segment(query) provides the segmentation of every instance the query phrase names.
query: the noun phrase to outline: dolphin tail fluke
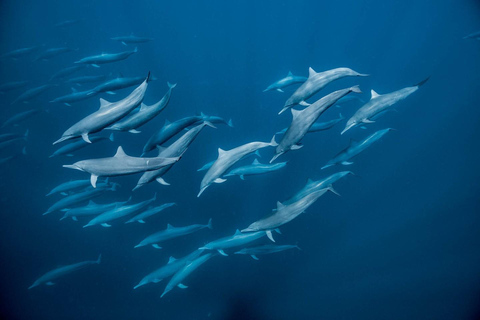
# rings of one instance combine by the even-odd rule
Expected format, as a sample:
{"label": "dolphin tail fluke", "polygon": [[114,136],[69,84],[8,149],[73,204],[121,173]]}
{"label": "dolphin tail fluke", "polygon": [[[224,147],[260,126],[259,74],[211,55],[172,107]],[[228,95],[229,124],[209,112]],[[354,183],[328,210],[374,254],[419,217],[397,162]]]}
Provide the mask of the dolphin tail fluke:
{"label": "dolphin tail fluke", "polygon": [[215,129],[217,129],[217,127],[215,127],[212,123],[208,121],[204,121],[203,124],[211,127]]}
{"label": "dolphin tail fluke", "polygon": [[174,84],[169,83],[171,82],[167,82],[168,87],[171,89],[175,88],[177,85],[176,83]]}
{"label": "dolphin tail fluke", "polygon": [[97,261],[96,259],[96,264],[100,264],[101,262],[101,260],[102,254],[99,254]]}
{"label": "dolphin tail fluke", "polygon": [[[150,79],[151,75],[151,72],[149,71],[147,76],[146,79],[147,84],[148,83]],[[136,47],[135,50],[137,49]]]}
{"label": "dolphin tail fluke", "polygon": [[275,139],[275,134],[274,134],[270,142],[270,146],[274,147],[278,146],[278,144]]}
{"label": "dolphin tail fluke", "polygon": [[213,229],[212,222],[212,218],[210,218],[208,222],[207,226],[209,229]]}
{"label": "dolphin tail fluke", "polygon": [[360,93],[362,93],[361,89],[360,89],[359,85],[356,85],[350,88],[351,92]]}
{"label": "dolphin tail fluke", "polygon": [[430,78],[430,76],[427,77],[427,78],[421,81],[417,84],[415,86],[419,87],[425,84]]}

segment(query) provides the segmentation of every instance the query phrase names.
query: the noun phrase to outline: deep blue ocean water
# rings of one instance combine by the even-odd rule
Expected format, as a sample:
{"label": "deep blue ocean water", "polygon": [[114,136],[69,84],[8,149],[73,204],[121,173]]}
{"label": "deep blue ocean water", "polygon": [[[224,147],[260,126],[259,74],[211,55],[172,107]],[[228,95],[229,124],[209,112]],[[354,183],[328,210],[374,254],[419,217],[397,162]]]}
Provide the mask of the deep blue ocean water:
{"label": "deep blue ocean water", "polygon": [[[0,195],[2,218],[0,237],[0,314],[6,319],[477,319],[480,315],[479,127],[480,42],[462,37],[480,29],[480,4],[476,1],[234,1],[5,1],[0,2],[0,54],[24,47],[41,46],[39,50],[56,47],[79,49],[44,61],[32,62],[34,55],[0,61],[0,83],[29,80],[30,86],[0,95],[0,122],[21,111],[38,108],[46,111],[2,131],[22,134],[28,129],[27,153],[0,165]],[[209,187],[200,198],[196,197],[204,173],[195,170],[217,157],[217,147],[227,150],[252,141],[269,141],[274,133],[290,124],[291,113],[276,115],[296,87],[285,88],[285,93],[261,91],[289,72],[307,77],[309,66],[319,71],[346,66],[371,77],[338,79],[308,101],[315,101],[331,91],[359,84],[367,101],[372,88],[380,94],[411,86],[430,76],[426,84],[365,130],[355,129],[340,136],[344,122],[327,131],[309,134],[303,140],[304,147],[279,158],[289,162],[285,169],[266,175],[232,179]],[[135,203],[158,195],[157,204],[174,201],[179,205],[151,218],[146,224],[112,223],[112,228],[82,228],[83,222],[58,221],[62,213],[41,214],[61,196],[44,197],[54,186],[72,179],[88,179],[88,174],[61,167],[79,160],[112,156],[120,144],[129,155],[139,156],[146,140],[168,120],[172,121],[201,112],[233,120],[234,127],[205,128],[181,159],[165,177],[171,187],[154,182],[132,193],[139,175],[111,178],[122,187],[95,200],[101,203],[126,200],[131,194]],[[74,75],[146,76],[149,71],[159,80],[150,83],[144,102],[151,105],[167,92],[166,82],[176,83],[169,106],[136,134],[115,132],[115,142],[101,142],[77,152],[74,157],[47,158],[57,147],[52,145],[69,126],[99,108],[99,96],[114,102],[130,94],[132,87],[113,95],[104,94],[67,106],[48,102],[70,92],[70,85],[61,83],[28,103],[10,104],[26,89],[47,83],[52,74],[86,56],[134,49],[109,39],[130,34],[155,38],[152,42],[137,45],[139,51],[124,61],[86,69]],[[132,290],[145,274],[165,264],[170,256],[181,257],[209,241],[226,236],[269,214],[278,201],[284,201],[305,185],[307,178],[316,180],[343,169],[356,173],[334,184],[341,197],[327,193],[297,219],[282,227],[282,235],[275,235],[278,244],[296,244],[302,248],[260,257],[260,261],[238,255],[214,257],[186,279],[188,290],[175,289],[160,300],[166,281]],[[377,130],[389,127],[396,129],[356,158],[353,166],[319,169],[334,155],[348,145],[350,138],[360,139]],[[149,247],[132,249],[142,238],[171,224],[177,226],[206,222],[212,217],[214,228],[164,243],[162,251]],[[58,280],[56,285],[27,289],[39,276],[58,266],[94,259],[102,252],[102,263]],[[360,104],[352,103],[330,108],[319,120],[352,115]],[[263,163],[271,159],[272,148],[261,150]],[[55,23],[80,18],[78,23],[58,28]],[[1,159],[18,152],[16,148],[1,150]]]}

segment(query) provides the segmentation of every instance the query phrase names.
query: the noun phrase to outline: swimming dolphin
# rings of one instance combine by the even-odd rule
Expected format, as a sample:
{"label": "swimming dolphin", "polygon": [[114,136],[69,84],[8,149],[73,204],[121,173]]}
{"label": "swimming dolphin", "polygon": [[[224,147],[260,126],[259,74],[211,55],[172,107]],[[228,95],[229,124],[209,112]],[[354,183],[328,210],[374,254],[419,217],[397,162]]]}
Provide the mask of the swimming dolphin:
{"label": "swimming dolphin", "polygon": [[168,277],[172,276],[174,274],[182,268],[188,263],[194,260],[199,257],[203,250],[196,250],[186,256],[178,259],[175,259],[172,255],[169,259],[167,264],[161,267],[150,273],[141,280],[134,288],[135,289],[141,286],[145,285],[149,283],[157,283]]}
{"label": "swimming dolphin", "polygon": [[9,82],[1,84],[0,87],[0,93],[2,94],[6,92],[10,91],[24,87],[30,83],[30,81],[12,81],[14,82]]}
{"label": "swimming dolphin", "polygon": [[69,181],[61,184],[51,190],[46,196],[49,196],[56,193],[59,193],[63,195],[68,195],[67,192],[70,192],[77,189],[81,189],[87,188],[90,184],[90,180],[72,180],[74,181]]}
{"label": "swimming dolphin", "polygon": [[168,283],[164,291],[161,296],[162,297],[170,291],[176,286],[183,289],[188,287],[181,283],[185,278],[207,261],[215,255],[211,253],[208,253],[188,263],[181,269],[174,274],[171,279]]}
{"label": "swimming dolphin", "polygon": [[[28,139],[29,130],[27,130],[23,136],[14,134],[7,134],[3,135],[2,141],[0,143],[0,150],[7,148],[13,145],[15,145],[19,142],[21,142],[25,143]],[[25,147],[23,149],[23,154],[26,154]]]}
{"label": "swimming dolphin", "polygon": [[283,90],[282,89],[293,84],[306,82],[307,78],[306,77],[296,76],[294,76],[289,70],[289,72],[286,77],[283,78],[275,82],[267,87],[263,92],[272,91],[270,90],[275,90],[279,92],[283,92]]}
{"label": "swimming dolphin", "polygon": [[24,56],[28,55],[37,50],[41,47],[37,46],[33,46],[35,47],[30,47],[18,49],[8,52],[4,54],[0,55],[0,59],[9,58],[16,60],[17,59]]}
{"label": "swimming dolphin", "polygon": [[[196,138],[203,128],[207,125],[215,128],[213,125],[207,122],[205,122],[189,130],[181,137],[167,148],[163,148],[159,147],[159,153],[158,157],[163,157],[167,158],[176,157],[182,157],[187,149]],[[134,191],[143,186],[155,180],[161,184],[166,185],[170,185],[162,177],[170,170],[173,164],[159,169],[145,172],[139,180],[136,186],[132,191]]]}
{"label": "swimming dolphin", "polygon": [[73,19],[71,20],[66,20],[55,24],[54,27],[58,28],[62,28],[68,26],[74,25],[79,23],[85,20],[86,19]]}
{"label": "swimming dolphin", "polygon": [[76,72],[85,68],[87,66],[85,65],[75,65],[73,66],[67,67],[63,69],[60,70],[51,76],[50,81],[52,81],[56,79],[61,79]]}
{"label": "swimming dolphin", "polygon": [[253,223],[248,227],[240,232],[245,233],[263,231],[267,232],[267,234],[271,235],[271,231],[289,222],[294,219],[302,213],[308,208],[321,196],[331,189],[325,188],[311,193],[302,198],[296,202],[288,205],[284,205],[277,201],[277,208],[272,215],[266,218],[257,221]]}
{"label": "swimming dolphin", "polygon": [[28,103],[29,101],[38,96],[47,90],[56,86],[58,85],[50,84],[46,84],[41,86],[30,89],[24,92],[11,103],[12,105],[18,102]]}
{"label": "swimming dolphin", "polygon": [[183,236],[187,235],[206,228],[212,229],[212,219],[209,219],[208,224],[204,225],[198,224],[191,225],[183,227],[173,227],[172,225],[168,224],[166,229],[155,233],[147,237],[134,247],[135,248],[151,245],[157,249],[162,249],[158,244],[164,241]]}
{"label": "swimming dolphin", "polygon": [[386,129],[380,130],[372,134],[362,141],[358,142],[352,139],[351,139],[348,147],[343,150],[339,153],[333,158],[324,166],[320,169],[324,169],[337,164],[348,165],[354,164],[349,160],[357,155],[363,151],[382,138],[385,134],[394,129],[388,128]]}
{"label": "swimming dolphin", "polygon": [[24,135],[22,135],[15,133],[8,133],[0,134],[0,142],[3,142],[15,139],[21,138],[26,139],[26,137],[28,137],[29,130],[27,130]]}
{"label": "swimming dolphin", "polygon": [[147,171],[155,170],[178,161],[179,157],[163,158],[164,157],[146,158],[133,157],[126,155],[121,146],[119,146],[116,153],[113,157],[96,159],[85,160],[77,162],[72,165],[65,165],[62,167],[74,169],[89,173],[91,174],[91,185],[95,188],[97,180],[99,176],[104,176],[108,177],[113,176],[118,176],[132,174]]}
{"label": "swimming dolphin", "polygon": [[[208,243],[204,246],[199,248],[199,250],[215,250],[224,256],[228,256],[224,250],[236,247],[243,246],[256,240],[266,235],[266,231],[262,231],[247,233],[242,233],[237,229],[233,236],[229,236],[218,239]],[[269,239],[273,240],[273,237]]]}
{"label": "swimming dolphin", "polygon": [[166,209],[175,205],[177,204],[175,203],[165,203],[165,204],[158,206],[149,208],[125,222],[126,224],[134,222],[145,223],[145,219],[162,211]]}
{"label": "swimming dolphin", "polygon": [[86,206],[73,208],[65,208],[60,211],[65,212],[63,217],[59,220],[63,220],[67,218],[72,218],[72,220],[77,221],[79,216],[87,216],[98,215],[100,214],[118,207],[120,207],[127,203],[130,199],[126,201],[103,204],[98,204],[90,200]]}
{"label": "swimming dolphin", "polygon": [[380,95],[373,90],[371,90],[371,97],[370,101],[357,110],[355,114],[348,120],[344,130],[340,133],[342,134],[354,127],[359,125],[363,125],[367,124],[374,123],[373,118],[374,119],[384,112],[390,107],[396,103],[406,98],[413,93],[418,90],[421,86],[427,82],[429,78],[427,78],[419,83],[411,87],[407,87],[391,93]]}
{"label": "swimming dolphin", "polygon": [[[111,95],[115,95],[116,93],[114,91],[122,89],[141,84],[145,79],[144,77],[124,77],[122,76],[105,82],[98,85],[91,90],[99,93],[104,92]],[[153,81],[157,79],[151,75],[149,81]]]}
{"label": "swimming dolphin", "polygon": [[130,36],[123,36],[115,37],[111,38],[111,40],[118,41],[122,43],[124,45],[132,44],[143,43],[149,42],[155,40],[152,38],[143,37],[139,37],[132,35],[128,35]]}
{"label": "swimming dolphin", "polygon": [[256,175],[263,174],[271,172],[276,171],[286,166],[287,162],[283,162],[274,164],[262,164],[256,159],[251,163],[253,164],[232,169],[226,174],[222,177],[226,177],[238,175],[244,181],[244,177],[248,175]]}
{"label": "swimming dolphin", "polygon": [[72,87],[71,89],[72,93],[62,96],[61,96],[50,101],[50,103],[62,103],[66,105],[67,106],[71,106],[71,103],[85,100],[93,97],[98,93],[92,90],[80,91]]}
{"label": "swimming dolphin", "polygon": [[[80,76],[72,78],[66,80],[65,83],[70,84],[70,83],[75,84],[80,87],[82,84],[89,83],[104,81],[105,81],[106,77],[105,75],[93,75],[91,76]],[[92,91],[100,92],[100,91],[92,89]],[[141,79],[143,80],[139,82],[139,83],[143,82],[144,78]]]}
{"label": "swimming dolphin", "polygon": [[[91,145],[90,144],[81,139],[80,140],[67,144],[58,149],[51,155],[48,157],[50,158],[61,155],[72,156],[73,156],[73,152],[77,151],[89,145]],[[103,137],[99,136],[91,137],[90,140],[92,144],[97,142],[109,140],[113,142],[114,138],[113,133],[108,137]]]}
{"label": "swimming dolphin", "polygon": [[267,244],[269,245],[256,246],[258,247],[245,248],[235,252],[235,254],[239,254],[250,255],[253,259],[258,260],[260,259],[256,255],[270,254],[296,248],[300,250],[300,248],[296,245],[279,245]]}
{"label": "swimming dolphin", "polygon": [[33,61],[39,61],[37,60],[47,61],[52,58],[61,54],[70,52],[75,51],[77,50],[65,47],[61,47],[59,48],[51,48],[39,54]]}
{"label": "swimming dolphin", "polygon": [[347,68],[338,68],[318,73],[311,68],[309,68],[309,77],[292,95],[285,103],[284,108],[278,113],[281,114],[286,110],[294,105],[299,104],[303,106],[308,106],[309,104],[304,101],[311,97],[322,89],[327,85],[333,81],[346,77],[351,76],[367,76],[369,75],[359,73],[351,69]]}
{"label": "swimming dolphin", "polygon": [[57,268],[48,272],[36,280],[28,289],[31,289],[42,284],[45,284],[49,286],[56,284],[52,281],[71,273],[82,269],[91,265],[97,264],[101,264],[101,253],[96,261],[85,261],[65,266]]}
{"label": "swimming dolphin", "polygon": [[103,227],[110,227],[112,226],[108,223],[114,220],[124,217],[128,215],[135,214],[135,215],[142,211],[146,208],[156,200],[156,192],[153,198],[142,202],[130,205],[125,205],[114,208],[108,211],[102,213],[91,220],[85,225],[82,227],[84,228],[96,225],[100,225]]}
{"label": "swimming dolphin", "polygon": [[11,125],[16,125],[21,122],[30,118],[42,112],[42,110],[40,109],[32,109],[30,110],[24,111],[16,114],[11,117],[2,124],[1,128]]}
{"label": "swimming dolphin", "polygon": [[229,125],[227,126],[234,128],[232,119],[229,119],[228,121],[218,116],[212,116],[206,115],[202,112],[201,111],[200,115],[202,119],[198,121],[206,121],[213,124],[222,124]]}
{"label": "swimming dolphin", "polygon": [[119,101],[111,103],[103,99],[100,99],[100,109],[84,118],[72,126],[64,132],[61,138],[53,143],[54,145],[60,142],[77,137],[81,136],[86,142],[91,143],[89,139],[88,135],[92,133],[98,132],[110,125],[123,118],[142,103],[148,84],[150,73],[149,74],[142,84],[138,87],[127,97]]}
{"label": "swimming dolphin", "polygon": [[163,98],[155,104],[148,106],[146,104],[142,103],[140,108],[137,112],[133,112],[129,115],[123,119],[109,127],[105,129],[109,130],[128,131],[132,133],[141,133],[137,129],[158,115],[162,111],[166,108],[170,100],[171,94],[172,89],[175,88],[176,84],[171,84],[167,82],[169,89]]}
{"label": "swimming dolphin", "polygon": [[336,182],[342,178],[350,174],[354,173],[350,171],[341,171],[343,172],[338,172],[331,175],[323,179],[316,181],[309,179],[304,187],[299,191],[291,198],[283,202],[284,205],[288,205],[298,201],[303,198],[307,195],[311,193],[322,189],[329,188],[332,192],[336,193],[332,186],[332,184]]}
{"label": "swimming dolphin", "polygon": [[103,53],[99,55],[97,55],[86,57],[75,62],[73,63],[80,64],[89,64],[95,67],[101,67],[98,65],[102,64],[111,63],[127,59],[130,56],[138,51],[137,47],[132,51],[128,51],[117,53],[110,54],[108,53]]}
{"label": "swimming dolphin", "polygon": [[275,142],[275,137],[274,135],[269,143],[263,142],[254,142],[248,143],[227,151],[218,148],[218,157],[214,164],[208,170],[201,182],[200,190],[197,196],[198,197],[213,183],[222,183],[227,180],[220,177],[230,168],[237,162],[247,155],[256,151],[259,149],[267,147],[275,147],[279,145]]}
{"label": "swimming dolphin", "polygon": [[[343,115],[341,114],[340,113],[339,118],[323,122],[317,122],[312,125],[308,130],[307,133],[310,133],[322,131],[330,129],[340,122],[345,119]],[[282,130],[277,132],[276,134],[284,134],[287,130],[289,128],[285,128]]]}
{"label": "swimming dolphin", "polygon": [[317,120],[323,112],[325,112],[328,108],[332,106],[341,98],[351,92],[362,93],[357,85],[349,88],[336,91],[329,94],[318,100],[303,110],[299,110],[291,109],[292,115],[292,122],[276,148],[274,157],[271,159],[270,164],[281,155],[291,150],[296,150],[302,147],[299,143],[306,134],[310,128]]}
{"label": "swimming dolphin", "polygon": [[472,33],[462,38],[465,39],[473,39],[480,40],[480,31],[479,31]]}

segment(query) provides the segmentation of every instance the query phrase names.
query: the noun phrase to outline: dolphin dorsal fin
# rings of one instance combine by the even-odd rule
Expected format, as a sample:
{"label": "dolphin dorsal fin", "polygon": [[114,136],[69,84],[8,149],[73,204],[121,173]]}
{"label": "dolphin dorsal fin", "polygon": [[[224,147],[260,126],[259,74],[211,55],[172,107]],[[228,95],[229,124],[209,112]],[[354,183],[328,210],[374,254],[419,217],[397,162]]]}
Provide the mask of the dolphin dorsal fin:
{"label": "dolphin dorsal fin", "polygon": [[291,111],[293,119],[295,119],[299,114],[300,112],[301,114],[301,110],[298,110],[291,108]]}
{"label": "dolphin dorsal fin", "polygon": [[200,112],[200,117],[204,118],[207,117],[203,112]]}
{"label": "dolphin dorsal fin", "polygon": [[88,204],[89,206],[94,205],[96,205],[96,203],[91,200],[89,200]]}
{"label": "dolphin dorsal fin", "polygon": [[252,165],[259,165],[260,164],[258,160],[256,159],[254,159],[252,163]]}
{"label": "dolphin dorsal fin", "polygon": [[157,145],[156,147],[159,152],[158,156],[159,154],[159,157],[162,153],[164,151],[168,148],[161,146],[159,146]]}
{"label": "dolphin dorsal fin", "polygon": [[165,126],[166,126],[170,124],[170,121],[167,119],[165,119],[164,127]]}
{"label": "dolphin dorsal fin", "polygon": [[277,211],[283,208],[284,207],[286,206],[279,201],[277,201]]}
{"label": "dolphin dorsal fin", "polygon": [[293,76],[292,72],[290,70],[287,75],[288,76]]}
{"label": "dolphin dorsal fin", "polygon": [[219,157],[223,155],[226,151],[220,148],[218,148],[218,151]]}
{"label": "dolphin dorsal fin", "polygon": [[102,98],[98,99],[100,100],[100,109],[101,109],[111,104],[112,103]]}
{"label": "dolphin dorsal fin", "polygon": [[167,224],[167,229],[171,229],[174,228],[171,224]]}
{"label": "dolphin dorsal fin", "polygon": [[72,87],[71,86],[71,91],[74,93],[78,92],[76,88]]}
{"label": "dolphin dorsal fin", "polygon": [[371,92],[371,99],[373,99],[378,97],[381,96],[372,89]]}
{"label": "dolphin dorsal fin", "polygon": [[175,262],[177,260],[172,256],[171,255],[168,261],[168,264]]}
{"label": "dolphin dorsal fin", "polygon": [[309,178],[307,180],[307,184],[309,184],[313,183],[313,180]]}
{"label": "dolphin dorsal fin", "polygon": [[351,138],[349,143],[349,147],[351,147],[359,143],[357,142],[359,141],[357,141],[352,138]]}
{"label": "dolphin dorsal fin", "polygon": [[139,111],[146,110],[144,109],[148,108],[148,106],[142,102],[141,105],[140,109],[139,110]]}
{"label": "dolphin dorsal fin", "polygon": [[238,228],[234,234],[235,235],[240,235],[241,233],[241,232]]}
{"label": "dolphin dorsal fin", "polygon": [[120,146],[119,146],[115,155],[113,156],[116,157],[125,157],[127,156],[122,147]]}
{"label": "dolphin dorsal fin", "polygon": [[318,72],[315,72],[315,70],[313,68],[309,67],[309,77],[313,76]]}

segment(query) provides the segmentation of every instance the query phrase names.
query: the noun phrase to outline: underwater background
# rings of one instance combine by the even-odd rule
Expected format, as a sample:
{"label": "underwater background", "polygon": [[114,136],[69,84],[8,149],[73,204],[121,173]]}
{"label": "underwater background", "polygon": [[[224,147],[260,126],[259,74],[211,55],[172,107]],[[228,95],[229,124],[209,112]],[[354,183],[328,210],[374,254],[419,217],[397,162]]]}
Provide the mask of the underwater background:
{"label": "underwater background", "polygon": [[[114,102],[127,96],[134,88],[123,89],[114,95],[103,94],[68,106],[48,102],[69,92],[72,85],[60,83],[28,103],[11,104],[26,88],[1,94],[0,122],[24,110],[39,108],[44,112],[1,131],[22,134],[29,129],[26,153],[0,165],[0,195],[2,218],[0,225],[0,315],[5,319],[478,319],[480,315],[480,167],[480,96],[480,42],[462,37],[480,29],[480,3],[476,1],[374,1],[69,1],[0,0],[0,53],[24,47],[67,47],[76,49],[46,61],[33,61],[32,56],[0,60],[0,83],[28,80],[31,88],[48,82],[53,73],[88,55],[131,50],[137,45],[139,51],[124,61],[85,69],[75,75],[146,76],[149,71],[158,79],[150,83],[144,101],[149,105],[161,99],[168,89],[166,82],[177,83],[167,108],[135,134],[114,132],[115,141],[98,143],[76,152],[74,157],[49,157],[58,147],[52,145],[69,126],[99,108],[99,96]],[[228,150],[251,141],[269,141],[274,133],[291,124],[291,113],[276,115],[296,87],[285,88],[285,92],[262,92],[268,85],[289,73],[306,77],[310,66],[318,72],[338,67],[349,67],[370,77],[346,78],[331,84],[310,100],[314,101],[332,91],[358,84],[363,92],[361,99],[369,100],[371,88],[381,94],[413,85],[430,76],[429,82],[365,130],[357,129],[340,136],[344,122],[329,130],[310,134],[303,139],[304,148],[281,156],[288,166],[271,174],[248,177],[243,181],[237,177],[209,187],[200,198],[196,198],[204,173],[196,170],[217,157],[217,148]],[[55,186],[73,179],[88,179],[87,174],[61,167],[79,160],[113,156],[120,144],[128,155],[140,156],[145,141],[168,120],[172,121],[201,112],[233,120],[234,127],[205,128],[178,163],[164,176],[171,186],[152,183],[132,193],[139,175],[110,178],[121,185],[118,191],[102,195],[98,202],[126,201],[131,195],[135,203],[157,196],[157,204],[174,201],[178,205],[151,218],[146,224],[113,223],[112,228],[82,228],[83,224],[68,219],[60,222],[61,212],[41,216],[57,198],[44,196]],[[283,234],[274,236],[278,244],[297,244],[301,249],[262,256],[258,262],[245,255],[215,256],[187,279],[188,290],[177,289],[159,299],[167,280],[132,290],[144,275],[167,263],[169,256],[181,257],[210,241],[230,234],[269,214],[278,201],[284,201],[301,189],[309,178],[316,180],[345,169],[356,173],[334,184],[341,197],[328,192],[301,216],[281,228]],[[351,166],[320,169],[331,158],[348,145],[350,138],[359,139],[386,127],[397,129],[357,157]],[[132,247],[146,236],[166,227],[205,223],[212,217],[214,228],[166,242],[162,250]],[[60,279],[56,285],[27,289],[36,278],[58,266],[94,259],[102,253],[102,264]],[[327,110],[319,120],[350,116],[362,105],[355,101]],[[109,38],[130,34],[154,38],[151,42],[126,46]],[[74,18],[79,22],[62,28],[53,25]],[[260,162],[268,162],[273,152],[264,148]],[[17,151],[0,150],[3,159]],[[252,157],[241,161],[250,164]]]}

